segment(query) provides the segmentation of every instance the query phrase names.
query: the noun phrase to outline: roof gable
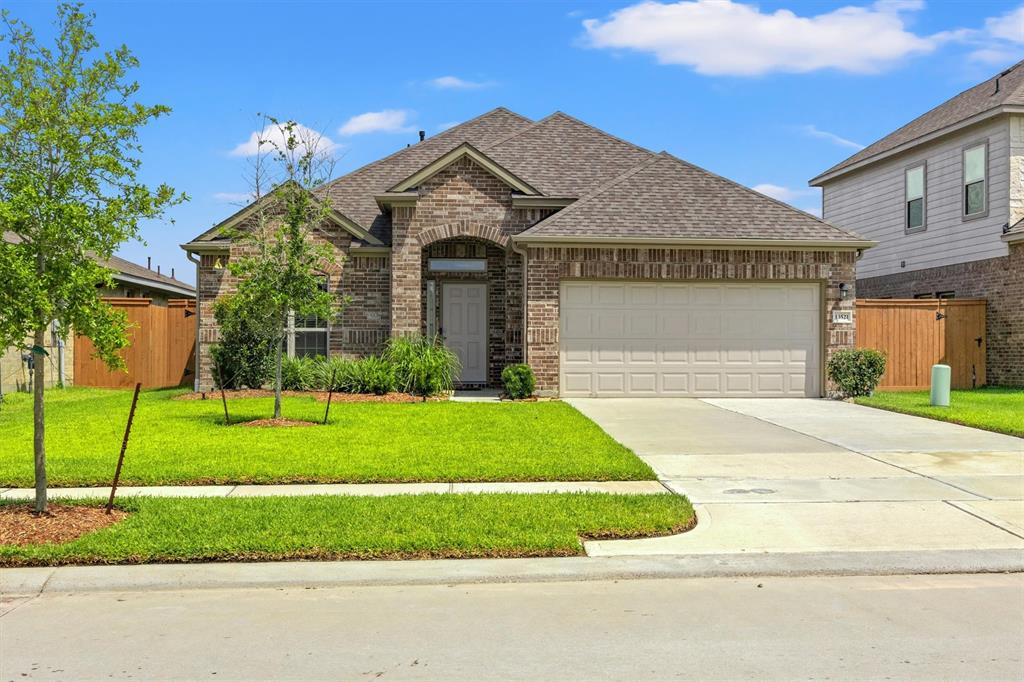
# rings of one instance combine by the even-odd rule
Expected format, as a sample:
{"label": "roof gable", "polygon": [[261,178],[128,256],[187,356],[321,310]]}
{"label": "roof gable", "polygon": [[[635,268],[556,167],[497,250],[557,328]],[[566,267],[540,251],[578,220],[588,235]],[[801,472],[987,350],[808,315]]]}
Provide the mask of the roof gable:
{"label": "roof gable", "polygon": [[662,152],[622,174],[596,191],[517,236],[515,241],[595,241],[743,243],[822,243],[862,248],[873,244],[856,235],[755,191]]}
{"label": "roof gable", "polygon": [[541,194],[534,187],[477,149],[471,143],[465,142],[425,166],[388,189],[388,192],[405,192],[417,187],[424,181],[460,159],[467,157],[518,192],[528,195],[537,195]]}
{"label": "roof gable", "polygon": [[[234,214],[195,238],[192,243],[214,241],[226,231],[239,226],[262,209],[277,200],[276,196],[284,184],[278,186],[258,200],[241,209]],[[384,246],[381,241],[343,214],[332,207],[328,207],[325,218],[357,239],[375,246]],[[322,207],[321,199],[311,192],[311,198],[316,206]]]}
{"label": "roof gable", "polygon": [[820,174],[809,182],[813,185],[817,185],[877,157],[893,153],[927,136],[932,136],[998,113],[1007,107],[1024,107],[1024,60],[993,77],[958,94]]}

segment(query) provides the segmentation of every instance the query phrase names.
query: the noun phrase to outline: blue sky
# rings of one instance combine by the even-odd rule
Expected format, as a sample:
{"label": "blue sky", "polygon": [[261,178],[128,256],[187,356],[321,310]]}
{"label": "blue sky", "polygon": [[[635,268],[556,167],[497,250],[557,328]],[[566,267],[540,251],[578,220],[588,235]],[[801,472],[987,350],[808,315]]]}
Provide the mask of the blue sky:
{"label": "blue sky", "polygon": [[[167,182],[192,196],[190,203],[171,209],[167,220],[144,225],[145,244],[125,244],[119,255],[143,263],[147,256],[187,281],[194,281],[194,269],[177,246],[234,212],[248,187],[244,144],[259,127],[257,112],[267,112],[323,132],[337,146],[339,175],[413,142],[419,129],[432,133],[501,105],[535,119],[559,109],[643,146],[669,152],[748,185],[758,186],[801,208],[817,211],[820,199],[806,184],[809,178],[951,96],[1024,57],[1024,4],[1017,0],[835,2],[690,0],[675,3],[585,2],[392,3],[90,2],[86,6],[97,14],[95,30],[105,49],[125,42],[140,59],[141,101],[171,105],[173,113],[144,129],[144,179]],[[46,37],[52,36],[53,4],[7,0],[4,5]]]}

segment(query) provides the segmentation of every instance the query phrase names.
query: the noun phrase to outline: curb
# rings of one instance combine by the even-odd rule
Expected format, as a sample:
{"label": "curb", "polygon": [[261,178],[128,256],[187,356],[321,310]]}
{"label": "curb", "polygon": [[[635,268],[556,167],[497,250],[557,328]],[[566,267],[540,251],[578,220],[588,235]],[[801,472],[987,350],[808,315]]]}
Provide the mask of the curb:
{"label": "curb", "polygon": [[377,586],[586,581],[629,579],[663,579],[764,576],[769,577],[910,575],[915,574],[1024,573],[1024,553],[1019,550],[952,550],[946,551],[725,554],[638,557],[379,561],[162,564],[131,566],[83,566],[0,569],[0,593],[6,597],[78,592],[109,592],[197,590],[201,589],[322,588]]}

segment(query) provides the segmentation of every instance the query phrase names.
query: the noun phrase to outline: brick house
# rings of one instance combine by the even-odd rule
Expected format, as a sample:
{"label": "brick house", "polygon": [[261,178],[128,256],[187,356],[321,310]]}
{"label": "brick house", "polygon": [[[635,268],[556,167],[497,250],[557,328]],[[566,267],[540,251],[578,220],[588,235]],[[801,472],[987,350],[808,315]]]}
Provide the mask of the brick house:
{"label": "brick house", "polygon": [[[389,336],[409,333],[438,334],[462,359],[463,386],[498,386],[503,366],[524,361],[534,367],[540,392],[567,396],[728,395],[771,396],[820,396],[827,392],[823,366],[832,351],[852,346],[856,259],[872,242],[666,154],[645,150],[559,112],[535,122],[501,107],[325,184],[315,194],[330,201],[332,215],[317,234],[347,258],[339,272],[325,273],[330,290],[349,296],[352,302],[335,319],[291,324],[288,346],[291,354],[359,357],[378,352]],[[236,286],[225,265],[239,253],[221,227],[245,220],[245,210],[183,246],[197,264],[199,324],[197,387],[212,386],[209,346],[219,339],[211,302]]]}
{"label": "brick house", "polygon": [[1024,61],[944,102],[809,181],[822,189],[824,219],[879,242],[858,264],[857,294],[867,298],[986,298],[986,371],[988,384],[1024,387],[1024,65]]}

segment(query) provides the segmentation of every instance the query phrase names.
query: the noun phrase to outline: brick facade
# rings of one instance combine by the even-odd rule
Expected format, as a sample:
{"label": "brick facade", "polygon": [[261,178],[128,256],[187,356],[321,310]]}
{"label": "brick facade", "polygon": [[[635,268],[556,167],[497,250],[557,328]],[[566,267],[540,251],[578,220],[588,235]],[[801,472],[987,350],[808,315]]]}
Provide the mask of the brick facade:
{"label": "brick facade", "polygon": [[[527,358],[537,377],[538,391],[549,394],[557,393],[559,381],[560,283],[567,279],[613,279],[675,281],[713,280],[732,281],[753,280],[783,282],[819,282],[823,285],[825,362],[837,350],[854,346],[854,325],[832,325],[832,310],[842,308],[853,309],[856,292],[854,284],[856,259],[854,251],[756,250],[647,248],[610,247],[598,248],[555,247],[530,247],[527,260]],[[846,283],[849,288],[848,299],[841,300],[840,283]],[[831,393],[833,387],[827,383],[826,391]]]}
{"label": "brick facade", "polygon": [[1024,243],[1011,244],[1008,256],[858,280],[858,294],[865,298],[911,298],[917,295],[934,295],[940,292],[953,292],[957,298],[982,298],[987,300],[986,337],[986,372],[988,382],[993,385],[1024,386]]}

